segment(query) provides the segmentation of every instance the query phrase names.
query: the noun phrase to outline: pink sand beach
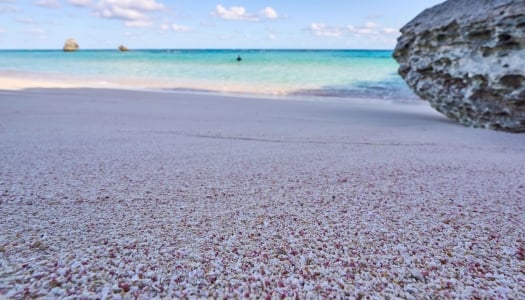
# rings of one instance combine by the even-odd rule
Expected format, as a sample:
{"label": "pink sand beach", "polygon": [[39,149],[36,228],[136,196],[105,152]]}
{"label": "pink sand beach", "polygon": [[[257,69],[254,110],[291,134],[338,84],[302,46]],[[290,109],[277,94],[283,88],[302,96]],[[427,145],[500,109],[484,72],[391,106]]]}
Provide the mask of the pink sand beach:
{"label": "pink sand beach", "polygon": [[426,102],[407,104],[355,101],[319,101],[167,92],[83,87],[81,83],[10,80],[2,77],[0,87],[0,295],[9,299],[48,298],[91,299],[150,299],[154,298],[339,299],[525,299],[525,136],[459,126],[433,110]]}

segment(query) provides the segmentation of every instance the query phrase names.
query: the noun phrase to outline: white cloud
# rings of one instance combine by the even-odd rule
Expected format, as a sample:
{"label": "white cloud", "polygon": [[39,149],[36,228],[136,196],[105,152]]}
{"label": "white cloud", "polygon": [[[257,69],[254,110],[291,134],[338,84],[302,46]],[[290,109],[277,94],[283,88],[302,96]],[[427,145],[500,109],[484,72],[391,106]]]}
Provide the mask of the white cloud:
{"label": "white cloud", "polygon": [[7,32],[2,28],[0,28],[0,34]]}
{"label": "white cloud", "polygon": [[393,28],[387,27],[386,27],[382,29],[382,32],[386,34],[398,34],[399,32],[399,30]]}
{"label": "white cloud", "polygon": [[21,11],[19,8],[12,4],[15,4],[15,1],[9,0],[0,0],[0,14],[7,13],[16,13]]}
{"label": "white cloud", "polygon": [[377,35],[380,31],[381,29],[379,25],[373,22],[367,22],[365,25],[356,27],[351,25],[347,26],[347,30],[351,33],[355,35]]}
{"label": "white cloud", "polygon": [[146,19],[146,17],[144,13],[138,10],[124,7],[116,6],[109,6],[105,7],[101,7],[98,11],[98,15],[106,18],[119,19],[130,21],[138,21]]}
{"label": "white cloud", "polygon": [[150,27],[154,24],[152,22],[145,20],[133,20],[129,21],[126,21],[124,22],[125,26],[130,27],[137,27],[142,28],[146,27]]}
{"label": "white cloud", "polygon": [[30,28],[32,29],[27,29],[26,32],[29,33],[38,35],[43,34],[45,34],[45,30],[44,30],[40,28]]}
{"label": "white cloud", "polygon": [[342,36],[343,35],[343,31],[341,28],[337,27],[329,26],[325,24],[321,23],[312,23],[308,29],[311,33],[317,36],[322,37],[335,37],[337,38]]}
{"label": "white cloud", "polygon": [[271,40],[276,40],[277,38],[277,36],[275,34],[271,33],[268,35],[268,39]]}
{"label": "white cloud", "polygon": [[176,24],[175,23],[170,25],[169,23],[165,21],[164,23],[160,25],[161,32],[166,32],[169,30],[173,31],[174,32],[179,32],[183,33],[187,32],[191,32],[193,29],[187,26]]}
{"label": "white cloud", "polygon": [[59,4],[58,0],[38,0],[34,3],[38,6],[46,8],[56,8],[60,7],[60,2]]}
{"label": "white cloud", "polygon": [[160,25],[160,29],[163,31],[166,31],[170,29],[170,25],[166,23],[164,23]]}
{"label": "white cloud", "polygon": [[265,7],[260,13],[262,16],[268,19],[275,19],[279,18],[279,16],[277,12],[271,7]]}
{"label": "white cloud", "polygon": [[0,13],[5,13],[14,12],[18,11],[13,7],[11,6],[8,6],[4,7],[0,7]]}
{"label": "white cloud", "polygon": [[232,20],[251,21],[256,22],[260,21],[264,19],[274,20],[280,17],[276,10],[271,7],[267,7],[260,11],[258,15],[247,12],[246,8],[242,6],[235,6],[227,8],[219,4],[215,8],[215,10],[210,14],[225,20]]}
{"label": "white cloud", "polygon": [[68,3],[74,6],[81,7],[87,7],[92,5],[92,4],[91,0],[68,0]]}
{"label": "white cloud", "polygon": [[311,33],[317,36],[322,37],[333,37],[337,38],[342,37],[346,35],[351,35],[357,37],[363,37],[363,36],[375,38],[394,35],[398,33],[398,30],[388,27],[383,27],[379,24],[372,22],[368,22],[363,25],[359,26],[348,25],[346,26],[331,26],[321,23],[312,23],[308,29]]}
{"label": "white cloud", "polygon": [[158,3],[154,0],[100,0],[97,4],[98,9],[119,10],[124,10],[147,11],[152,11],[161,10],[164,8],[164,4]]}
{"label": "white cloud", "polygon": [[366,25],[354,27],[355,26],[347,26],[347,31],[348,29],[349,33],[354,35],[355,36],[372,36],[379,37],[385,35],[394,35],[398,34],[399,31],[393,28],[389,27],[383,27],[379,24],[372,22],[368,22],[364,24]]}
{"label": "white cloud", "polygon": [[30,18],[17,18],[15,21],[15,22],[25,24],[35,24],[37,23],[34,19]]}
{"label": "white cloud", "polygon": [[[92,10],[95,15],[103,18],[123,20],[126,27],[151,27],[153,23],[149,14],[152,12],[159,11],[164,9],[164,5],[154,0],[100,0],[96,3],[91,0],[68,0],[68,3],[74,6],[88,8]],[[42,0],[46,2],[50,0]]]}
{"label": "white cloud", "polygon": [[254,21],[258,21],[257,17],[251,14],[247,13],[247,12],[245,8],[241,6],[237,6],[231,7],[228,9],[223,6],[219,4],[219,5],[216,6],[215,11],[212,12],[212,16],[213,15],[226,20],[241,20]]}
{"label": "white cloud", "polygon": [[189,27],[181,25],[176,24],[172,24],[171,29],[175,32],[189,32],[193,30]]}

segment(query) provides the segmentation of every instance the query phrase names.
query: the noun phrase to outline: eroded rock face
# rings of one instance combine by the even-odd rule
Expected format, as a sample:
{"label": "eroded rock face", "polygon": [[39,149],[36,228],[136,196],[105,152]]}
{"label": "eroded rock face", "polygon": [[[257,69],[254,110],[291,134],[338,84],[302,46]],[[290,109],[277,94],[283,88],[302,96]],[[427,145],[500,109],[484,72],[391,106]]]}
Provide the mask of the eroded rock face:
{"label": "eroded rock face", "polygon": [[525,0],[450,0],[426,10],[401,29],[402,34],[394,52],[394,57],[400,65],[399,72],[411,88],[422,98],[430,102],[433,107],[447,116],[467,126],[488,128],[513,132],[525,132]]}
{"label": "eroded rock face", "polygon": [[67,40],[66,41],[63,47],[63,51],[76,51],[80,48],[75,40],[71,38]]}

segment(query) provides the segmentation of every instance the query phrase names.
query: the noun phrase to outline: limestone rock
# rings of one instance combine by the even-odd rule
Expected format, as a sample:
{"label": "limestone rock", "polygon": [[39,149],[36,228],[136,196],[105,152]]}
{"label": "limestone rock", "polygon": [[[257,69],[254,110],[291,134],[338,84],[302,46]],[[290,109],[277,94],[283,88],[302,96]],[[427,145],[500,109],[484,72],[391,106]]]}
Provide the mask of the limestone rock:
{"label": "limestone rock", "polygon": [[118,50],[122,52],[130,50],[126,47],[127,46],[122,45],[121,44],[118,48]]}
{"label": "limestone rock", "polygon": [[399,73],[418,96],[426,100],[438,111],[466,126],[488,128],[513,132],[525,132],[525,0],[450,0],[424,11],[401,29],[402,34],[394,52],[394,57],[400,65]]}
{"label": "limestone rock", "polygon": [[67,39],[63,47],[63,51],[67,51],[68,52],[72,51],[76,51],[80,48],[75,40],[75,39],[70,38],[68,39]]}

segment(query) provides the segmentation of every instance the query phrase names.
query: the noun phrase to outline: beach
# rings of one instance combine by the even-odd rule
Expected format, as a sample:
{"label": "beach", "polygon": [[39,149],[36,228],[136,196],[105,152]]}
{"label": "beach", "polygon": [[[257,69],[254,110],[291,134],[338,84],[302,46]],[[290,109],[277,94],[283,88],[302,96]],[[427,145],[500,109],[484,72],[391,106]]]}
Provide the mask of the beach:
{"label": "beach", "polygon": [[423,102],[398,102],[328,99],[257,97],[216,93],[198,93],[134,90],[39,80],[11,80],[0,78],[0,167],[0,294],[7,298],[168,299],[236,298],[263,299],[444,299],[525,299],[525,136],[464,127],[445,118]]}

